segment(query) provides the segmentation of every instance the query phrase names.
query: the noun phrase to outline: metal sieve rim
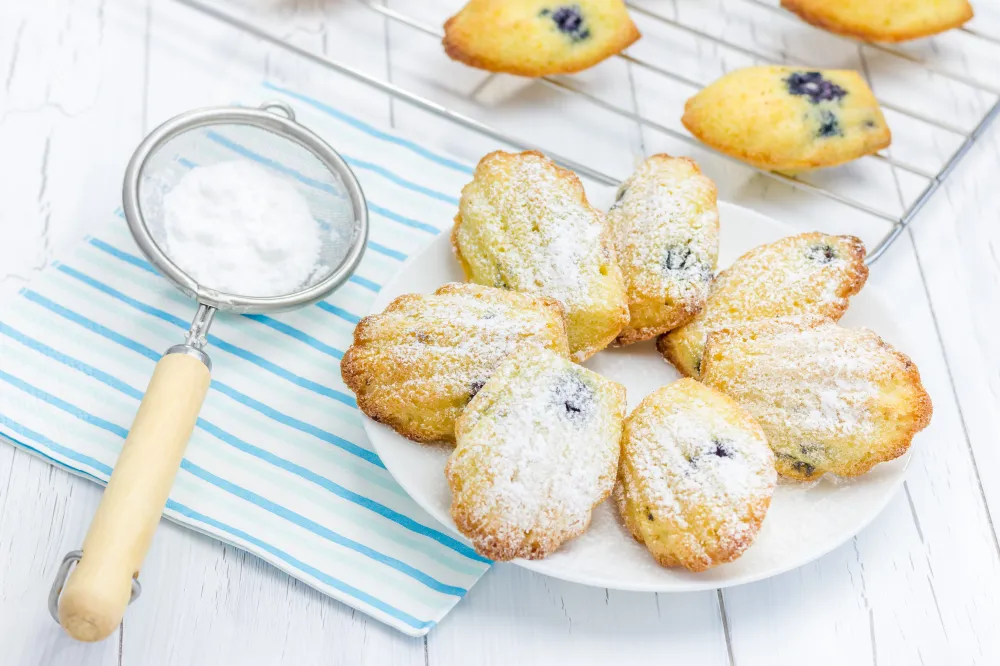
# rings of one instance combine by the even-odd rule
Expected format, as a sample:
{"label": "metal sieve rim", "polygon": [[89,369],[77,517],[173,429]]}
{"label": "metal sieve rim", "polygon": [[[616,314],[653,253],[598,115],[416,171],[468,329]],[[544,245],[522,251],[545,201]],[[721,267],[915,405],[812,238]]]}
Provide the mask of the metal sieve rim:
{"label": "metal sieve rim", "polygon": [[[245,313],[281,311],[308,305],[321,300],[346,281],[354,273],[365,251],[369,229],[367,202],[357,178],[344,159],[330,146],[313,132],[296,122],[294,111],[282,102],[266,102],[258,108],[231,106],[196,109],[179,115],[161,124],[144,139],[133,154],[126,169],[123,186],[123,211],[131,233],[140,249],[161,274],[183,292],[201,303],[220,310]],[[224,124],[248,125],[269,131],[308,150],[328,169],[339,176],[344,184],[354,212],[356,233],[346,256],[330,275],[314,285],[295,293],[272,297],[253,297],[217,291],[200,285],[172,261],[155,242],[142,214],[139,202],[139,183],[146,161],[162,146],[182,133],[205,126]]]}

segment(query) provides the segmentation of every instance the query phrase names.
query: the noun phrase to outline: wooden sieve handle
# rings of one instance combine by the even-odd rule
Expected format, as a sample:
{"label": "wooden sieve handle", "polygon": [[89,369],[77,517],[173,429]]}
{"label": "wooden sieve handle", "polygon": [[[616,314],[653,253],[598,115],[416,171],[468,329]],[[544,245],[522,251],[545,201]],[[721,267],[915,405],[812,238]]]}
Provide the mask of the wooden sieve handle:
{"label": "wooden sieve handle", "polygon": [[81,559],[63,588],[58,607],[59,622],[72,637],[84,641],[97,641],[108,637],[120,623],[130,598],[133,578],[137,577],[159,520],[210,383],[210,370],[202,353],[180,353],[194,348],[180,346],[171,349],[157,364],[84,542]]}

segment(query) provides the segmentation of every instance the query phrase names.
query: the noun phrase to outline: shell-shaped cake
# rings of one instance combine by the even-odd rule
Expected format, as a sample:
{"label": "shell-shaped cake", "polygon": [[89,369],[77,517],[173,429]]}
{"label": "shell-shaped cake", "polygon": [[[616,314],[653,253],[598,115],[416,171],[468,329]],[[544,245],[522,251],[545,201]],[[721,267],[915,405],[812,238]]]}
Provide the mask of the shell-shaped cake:
{"label": "shell-shaped cake", "polygon": [[757,320],[803,314],[814,314],[839,319],[848,306],[849,298],[860,291],[867,279],[868,270],[864,263],[865,249],[861,240],[851,236],[835,236],[812,232],[789,237],[750,250],[717,276],[704,309],[688,323],[660,337],[657,343],[658,349],[681,373],[696,378],[701,376],[702,355],[707,337],[711,331]]}
{"label": "shell-shaped cake", "polygon": [[691,379],[681,379],[648,395],[628,417],[624,427],[618,485],[614,488],[619,511],[633,536],[645,546],[662,566],[683,566],[692,571],[701,571],[736,559],[753,543],[769,508],[776,480],[774,458],[763,431],[751,415],[723,394]]}
{"label": "shell-shaped cake", "polygon": [[452,236],[454,250],[470,282],[554,298],[565,306],[571,358],[582,361],[610,344],[628,322],[628,310],[623,279],[615,257],[612,239],[603,214],[588,204],[582,184],[575,174],[556,165],[542,154],[533,151],[516,154],[497,151],[484,157],[478,164],[472,181],[463,188]]}
{"label": "shell-shaped cake", "polygon": [[775,66],[745,68],[728,73],[699,92],[686,102],[682,122],[696,137],[709,146],[759,168],[784,172],[793,172],[838,165],[875,152],[890,145],[891,135],[875,96],[859,73],[849,70],[812,70]]}
{"label": "shell-shaped cake", "polygon": [[464,283],[451,283],[428,295],[408,294],[395,299],[384,312],[364,318],[355,329],[353,342],[341,361],[342,380],[356,394],[358,406],[367,415],[415,441],[454,441],[455,420],[499,365],[514,349],[549,350],[560,356],[569,357],[562,306],[552,299]]}
{"label": "shell-shaped cake", "polygon": [[840,0],[833,2],[826,0],[782,0],[781,5],[812,25],[834,33],[870,41],[897,42],[928,36],[961,26],[973,18],[973,9],[967,0]]}
{"label": "shell-shaped cake", "polygon": [[443,43],[448,57],[471,66],[490,71],[532,77],[575,72],[588,68],[621,51],[637,40],[641,35],[627,13],[623,0],[576,0],[572,3],[547,0],[471,0],[454,16],[446,22]]}
{"label": "shell-shaped cake", "polygon": [[456,426],[457,443],[445,471],[452,494],[451,513],[459,530],[471,540],[478,553],[496,560],[541,559],[587,529],[593,509],[611,493],[618,465],[621,430],[626,407],[624,387],[549,351],[512,354],[465,409]]}
{"label": "shell-shaped cake", "polygon": [[719,245],[719,221],[715,183],[702,174],[694,160],[659,154],[648,158],[620,188],[616,201],[608,214],[618,260],[626,285],[630,316],[629,324],[616,339],[617,344],[627,344],[655,337],[688,321],[704,307],[715,271]]}
{"label": "shell-shaped cake", "polygon": [[847,477],[862,475],[878,464],[905,454],[914,435],[928,425],[932,411],[931,401],[921,383],[919,372],[911,360],[885,343],[873,331],[844,328],[825,317],[810,316],[770,320],[713,333],[706,348],[702,379],[707,385],[726,393],[758,420],[776,457],[776,467],[780,475],[806,481],[828,472]]}

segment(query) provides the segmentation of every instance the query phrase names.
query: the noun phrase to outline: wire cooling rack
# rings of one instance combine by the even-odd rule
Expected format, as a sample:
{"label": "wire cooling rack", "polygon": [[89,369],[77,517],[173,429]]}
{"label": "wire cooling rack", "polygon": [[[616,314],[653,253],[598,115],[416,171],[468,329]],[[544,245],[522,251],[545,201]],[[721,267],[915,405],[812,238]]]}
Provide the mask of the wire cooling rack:
{"label": "wire cooling rack", "polygon": [[[867,254],[866,263],[870,265],[879,259],[920,212],[969,150],[1000,113],[1000,87],[981,79],[893,46],[859,41],[865,47],[907,61],[934,75],[991,96],[992,104],[974,126],[968,127],[880,98],[880,106],[937,130],[941,130],[962,139],[937,172],[918,164],[881,153],[866,157],[922,179],[924,186],[899,214],[875,207],[856,198],[794,176],[759,169],[709,148],[690,135],[629,109],[606,100],[575,84],[570,77],[541,77],[540,84],[584,100],[601,109],[737,164],[790,186],[840,203],[890,223],[889,230]],[[401,101],[444,118],[487,137],[521,149],[538,148],[481,121],[363,72],[346,64],[297,45],[221,5],[219,0],[176,0],[180,3],[258,38],[383,92]],[[740,45],[641,5],[626,3],[633,14],[682,32],[712,45],[760,62],[806,67],[810,64],[779,54]],[[443,38],[443,30],[374,0],[354,0],[393,22],[437,39]],[[625,52],[616,57],[640,69],[698,90],[708,82],[695,80],[661,65]],[[608,185],[618,185],[619,179],[544,149],[554,161],[590,179]],[[970,38],[980,40],[1000,48],[1000,38],[970,27],[957,29]],[[738,0],[763,10],[792,16],[779,7],[761,0]]]}

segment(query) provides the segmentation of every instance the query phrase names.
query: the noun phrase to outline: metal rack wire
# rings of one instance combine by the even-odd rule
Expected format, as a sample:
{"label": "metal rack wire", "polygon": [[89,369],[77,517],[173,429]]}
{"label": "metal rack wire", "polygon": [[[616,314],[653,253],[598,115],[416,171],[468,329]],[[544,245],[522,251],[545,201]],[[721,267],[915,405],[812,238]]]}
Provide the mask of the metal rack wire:
{"label": "metal rack wire", "polygon": [[[926,179],[926,185],[901,215],[875,208],[861,201],[796,177],[768,171],[751,166],[706,146],[693,137],[635,112],[607,101],[562,78],[543,77],[538,80],[542,85],[579,98],[601,109],[737,164],[795,188],[836,201],[891,223],[890,229],[867,255],[866,263],[871,264],[879,259],[919,213],[975,143],[1000,113],[1000,87],[921,59],[899,48],[861,41],[863,47],[883,52],[919,65],[936,75],[997,97],[989,109],[973,128],[967,129],[946,120],[935,118],[884,99],[878,100],[882,107],[934,128],[962,137],[962,142],[936,173],[885,154],[868,156],[892,168]],[[343,63],[301,47],[209,1],[199,0],[176,0],[180,3],[272,44],[375,88],[399,100],[449,120],[483,135],[522,149],[537,148],[485,123],[372,76]],[[763,52],[731,42],[634,3],[627,3],[631,12],[758,61],[799,66],[809,66],[776,54]],[[399,24],[437,39],[443,37],[442,30],[374,0],[355,0],[369,9]],[[627,63],[697,90],[709,82],[699,82],[628,53],[616,56]],[[618,185],[618,179],[561,156],[545,151],[552,159],[588,178],[607,185]],[[755,7],[793,17],[779,7],[760,0],[739,0]],[[961,28],[963,33],[1000,46],[1000,38],[969,28]]]}

